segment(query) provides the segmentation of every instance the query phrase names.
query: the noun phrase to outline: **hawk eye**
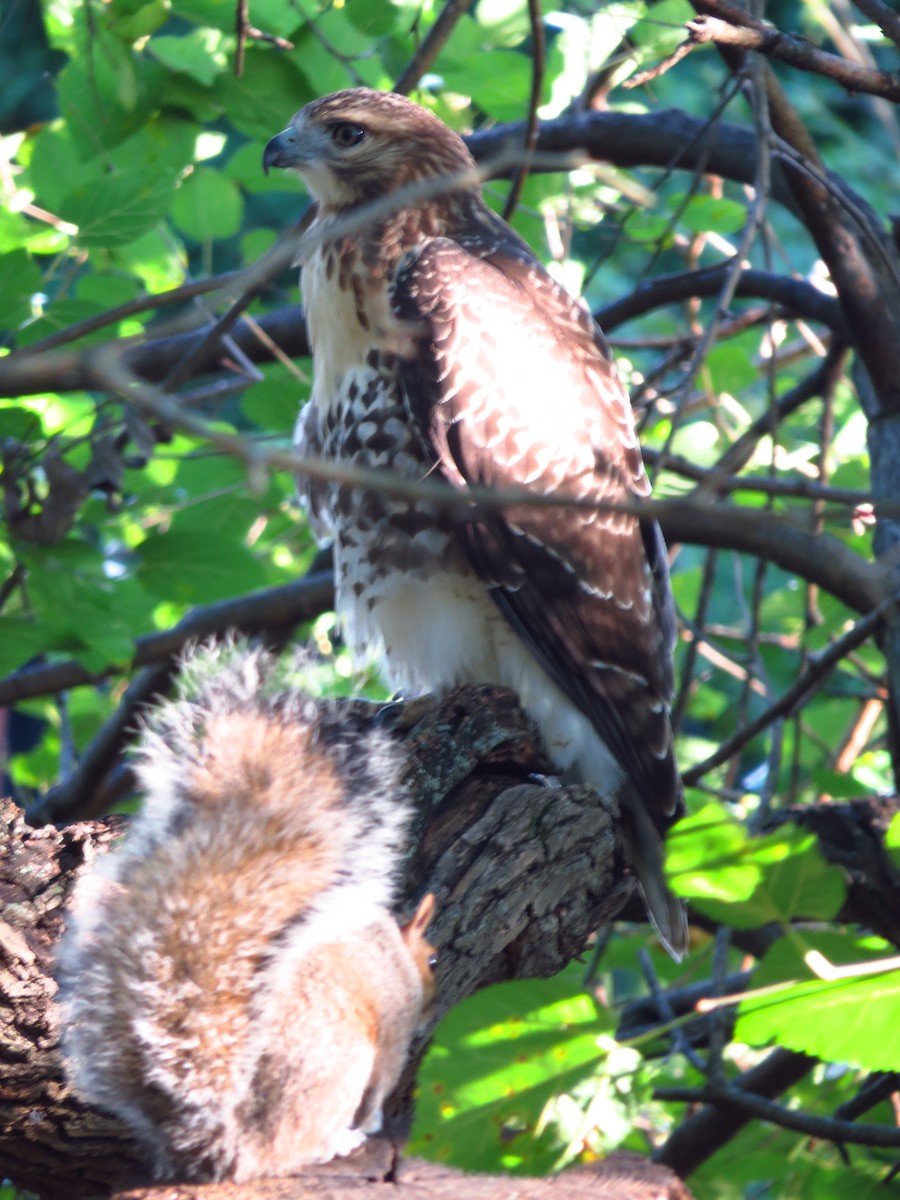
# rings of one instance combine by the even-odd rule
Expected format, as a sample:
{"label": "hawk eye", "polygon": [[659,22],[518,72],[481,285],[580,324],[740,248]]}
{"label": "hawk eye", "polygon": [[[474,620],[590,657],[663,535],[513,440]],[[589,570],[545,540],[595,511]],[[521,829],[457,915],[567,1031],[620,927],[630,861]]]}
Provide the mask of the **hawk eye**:
{"label": "hawk eye", "polygon": [[360,125],[350,122],[337,122],[331,126],[331,137],[333,142],[341,148],[348,148],[359,144],[366,135],[366,130]]}

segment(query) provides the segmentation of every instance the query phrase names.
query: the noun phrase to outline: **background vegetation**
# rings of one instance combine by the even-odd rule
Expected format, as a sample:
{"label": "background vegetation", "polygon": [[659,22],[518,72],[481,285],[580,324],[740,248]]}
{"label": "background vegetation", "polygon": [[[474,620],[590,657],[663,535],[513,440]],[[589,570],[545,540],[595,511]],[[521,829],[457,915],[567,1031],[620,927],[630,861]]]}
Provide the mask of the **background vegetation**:
{"label": "background vegetation", "polygon": [[[900,971],[821,979],[809,967],[811,950],[835,964],[864,964],[896,953],[880,925],[846,918],[847,874],[826,862],[803,824],[777,822],[781,810],[894,793],[896,772],[894,611],[900,357],[900,267],[888,224],[900,179],[896,15],[881,0],[772,2],[765,13],[685,0],[588,2],[357,0],[221,0],[7,0],[0,11],[0,419],[4,520],[0,543],[0,704],[6,705],[8,787],[37,817],[82,815],[128,794],[118,762],[136,706],[167,682],[173,649],[189,634],[235,627],[314,640],[322,655],[311,688],[381,696],[375,676],[354,672],[334,628],[316,554],[281,455],[310,383],[294,270],[241,269],[260,260],[308,204],[295,180],[261,174],[262,146],[313,96],[358,83],[408,91],[463,133],[484,162],[509,134],[579,158],[488,182],[487,193],[572,291],[582,291],[609,333],[630,389],[672,550],[673,584],[682,622],[675,717],[691,815],[671,837],[671,879],[698,916],[693,954],[680,967],[665,960],[644,927],[624,925],[597,946],[591,985],[578,964],[553,981],[509,984],[477,996],[446,1019],[424,1070],[414,1148],[474,1168],[536,1171],[623,1145],[681,1165],[698,1197],[881,1196],[900,1146],[895,1112]],[[717,1102],[723,1136],[695,1134],[688,1156],[678,1159],[678,1124],[701,1102]],[[684,1023],[698,984],[713,993],[747,992],[739,1005]],[[768,1068],[776,1078],[755,1109],[742,1086]],[[885,912],[897,896],[883,883]]]}

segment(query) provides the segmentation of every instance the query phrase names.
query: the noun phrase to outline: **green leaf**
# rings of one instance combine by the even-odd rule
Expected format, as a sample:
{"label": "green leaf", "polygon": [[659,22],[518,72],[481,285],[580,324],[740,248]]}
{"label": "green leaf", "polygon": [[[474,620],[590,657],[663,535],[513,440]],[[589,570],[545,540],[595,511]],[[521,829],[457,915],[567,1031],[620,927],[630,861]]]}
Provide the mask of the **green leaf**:
{"label": "green leaf", "polygon": [[390,3],[373,4],[370,0],[347,0],[343,7],[349,20],[356,29],[369,38],[377,38],[385,36],[395,31],[405,19],[402,10]]}
{"label": "green leaf", "polygon": [[67,121],[72,142],[81,161],[93,159],[104,149],[115,147],[146,124],[154,115],[162,95],[166,74],[159,65],[132,53],[113,37],[97,36],[88,40],[88,50],[83,57],[70,61],[59,77],[57,83],[61,113]]}
{"label": "green leaf", "polygon": [[872,1070],[900,1070],[900,1045],[896,1036],[897,1014],[900,1009],[900,970],[831,982],[815,978],[802,957],[813,948],[837,965],[871,962],[897,954],[893,947],[877,938],[853,939],[830,931],[802,937],[796,934],[771,946],[753,979],[754,990],[798,980],[781,992],[744,998],[739,1006],[734,1038],[757,1046],[775,1040],[791,1049],[805,1052],[828,1061],[858,1064]]}
{"label": "green leaf", "polygon": [[109,29],[122,41],[133,42],[150,35],[166,23],[170,16],[168,0],[150,0],[149,4],[141,0],[137,3],[123,4],[118,0],[113,6]]}
{"label": "green leaf", "polygon": [[[112,664],[124,664],[130,661],[133,651],[133,635],[128,616],[118,607],[115,583],[105,577],[102,555],[74,534],[61,542],[45,548],[23,547],[20,555],[28,570],[28,589],[33,614],[37,619],[34,627],[43,631],[45,651],[56,650],[75,657],[90,671],[99,671]],[[16,654],[27,660],[33,648],[25,625],[20,631],[22,641],[14,644]]]}
{"label": "green leaf", "polygon": [[304,19],[302,9],[297,0],[253,0],[252,12],[255,26],[267,33],[288,38],[300,27]]}
{"label": "green leaf", "polygon": [[8,674],[22,667],[37,655],[45,653],[52,648],[47,629],[40,620],[19,615],[0,615],[0,673]]}
{"label": "green leaf", "polygon": [[173,220],[184,233],[198,241],[229,237],[237,233],[240,228],[243,215],[243,199],[237,186],[212,168],[197,166],[183,182],[176,194],[172,210]]}
{"label": "green leaf", "polygon": [[775,921],[783,925],[800,916],[824,920],[833,919],[843,904],[847,890],[841,870],[824,862],[814,836],[787,824],[768,836],[752,838],[721,805],[711,803],[678,823],[667,839],[667,876],[674,889],[711,917],[738,928],[752,928]]}
{"label": "green leaf", "polygon": [[25,443],[42,435],[42,428],[40,420],[32,410],[7,401],[0,401],[0,442],[10,439],[19,442]]}
{"label": "green leaf", "polygon": [[[728,198],[698,195],[688,199],[679,216],[679,225],[693,233],[715,232],[721,235],[732,234],[742,229],[747,219],[746,209],[743,204]],[[679,208],[684,199],[683,194],[672,197],[672,205]]]}
{"label": "green leaf", "polygon": [[475,13],[475,21],[485,32],[491,44],[496,47],[510,48],[520,45],[531,33],[531,23],[527,5],[521,0],[479,0]]}
{"label": "green leaf", "polygon": [[738,339],[733,339],[714,346],[706,357],[706,365],[711,373],[713,384],[717,392],[726,392],[736,397],[755,383],[758,377],[758,367],[755,361],[756,348]]}
{"label": "green leaf", "polygon": [[160,598],[180,604],[207,603],[236,595],[265,585],[262,569],[244,543],[236,538],[211,538],[201,530],[187,529],[152,534],[135,550],[138,563],[137,576],[143,587]]}
{"label": "green leaf", "polygon": [[526,1134],[535,1130],[547,1102],[590,1076],[603,1055],[598,1040],[608,1026],[580,985],[580,968],[570,968],[554,979],[503,984],[485,990],[456,1007],[440,1025],[418,1076],[418,1095],[411,1150],[445,1162],[463,1163],[471,1170],[497,1169],[499,1165],[532,1173],[548,1169],[559,1155],[560,1146],[532,1141]]}
{"label": "green leaf", "polygon": [[230,73],[221,75],[213,87],[213,94],[236,128],[259,142],[260,156],[265,141],[284,128],[294,112],[314,97],[314,92],[299,65],[286,55],[263,49],[249,49],[246,56],[244,74],[240,79],[235,79]]}
{"label": "green leaf", "polygon": [[447,87],[454,91],[470,96],[479,107],[499,121],[512,121],[522,118],[524,110],[522,98],[527,92],[531,77],[531,63],[524,55],[512,51],[498,50],[491,55],[492,70],[485,71],[477,56],[463,65],[445,67],[442,73]]}
{"label": "green leaf", "polygon": [[160,36],[152,38],[146,48],[157,60],[174,72],[187,74],[202,84],[209,86],[218,75],[229,68],[229,54],[233,46],[233,38],[228,38],[219,30],[201,26],[179,36]]}
{"label": "green leaf", "polygon": [[703,808],[679,821],[667,837],[667,878],[678,894],[701,906],[703,901],[716,900],[731,904],[748,899],[761,881],[761,869],[757,863],[742,861],[749,845],[745,829],[718,803],[707,803]]}
{"label": "green leaf", "polygon": [[85,246],[112,247],[131,242],[147,232],[168,213],[173,201],[173,190],[169,175],[155,178],[139,171],[124,171],[104,179],[101,185],[94,184],[84,185],[69,193],[61,205],[61,214],[79,228],[78,239]]}
{"label": "green leaf", "polygon": [[892,862],[894,870],[900,873],[900,813],[894,815],[888,828],[885,834],[884,842],[885,848]]}
{"label": "green leaf", "polygon": [[262,429],[274,431],[288,437],[297,419],[301,404],[308,395],[308,387],[304,387],[284,365],[276,364],[265,368],[265,378],[255,383],[243,394],[241,405],[247,417]]}
{"label": "green leaf", "polygon": [[13,330],[32,315],[32,297],[41,288],[41,272],[25,250],[21,249],[0,255],[0,329]]}

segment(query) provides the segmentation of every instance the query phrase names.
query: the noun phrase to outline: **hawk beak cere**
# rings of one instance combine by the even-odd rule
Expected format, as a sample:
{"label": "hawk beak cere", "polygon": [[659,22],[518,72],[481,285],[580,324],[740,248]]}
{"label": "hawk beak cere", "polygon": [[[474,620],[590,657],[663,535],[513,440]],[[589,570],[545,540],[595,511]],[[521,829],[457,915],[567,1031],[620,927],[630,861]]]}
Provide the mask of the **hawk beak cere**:
{"label": "hawk beak cere", "polygon": [[291,126],[270,139],[265,148],[263,156],[263,167],[265,174],[269,173],[270,168],[278,168],[287,169],[298,166],[304,159],[296,132]]}

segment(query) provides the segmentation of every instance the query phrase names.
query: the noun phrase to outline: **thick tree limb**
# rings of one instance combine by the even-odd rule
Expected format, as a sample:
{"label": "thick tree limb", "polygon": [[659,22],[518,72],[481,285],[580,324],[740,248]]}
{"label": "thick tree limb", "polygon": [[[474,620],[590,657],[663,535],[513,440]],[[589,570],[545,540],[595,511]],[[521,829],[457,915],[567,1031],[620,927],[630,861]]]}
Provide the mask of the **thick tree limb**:
{"label": "thick tree limb", "polygon": [[410,1159],[397,1161],[397,1147],[381,1138],[351,1159],[309,1170],[300,1176],[282,1180],[265,1180],[249,1185],[171,1186],[118,1193],[117,1200],[357,1200],[361,1197],[389,1200],[458,1200],[461,1195],[468,1200],[691,1200],[690,1192],[676,1175],[665,1168],[633,1154],[617,1153],[600,1162],[573,1168],[554,1178],[530,1178],[475,1175],[434,1163]]}

